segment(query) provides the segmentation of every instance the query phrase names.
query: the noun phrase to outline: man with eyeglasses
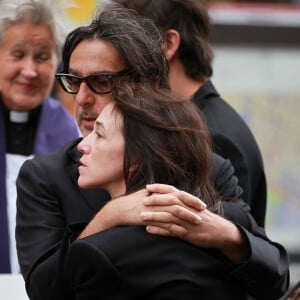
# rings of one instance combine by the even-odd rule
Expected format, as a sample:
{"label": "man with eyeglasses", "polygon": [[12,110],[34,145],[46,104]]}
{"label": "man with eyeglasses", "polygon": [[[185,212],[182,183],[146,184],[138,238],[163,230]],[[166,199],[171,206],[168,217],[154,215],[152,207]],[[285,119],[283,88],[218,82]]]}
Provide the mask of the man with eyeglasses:
{"label": "man with eyeglasses", "polygon": [[[27,161],[22,167],[17,182],[17,221],[16,236],[18,255],[22,273],[26,282],[27,294],[33,299],[68,299],[68,291],[64,276],[64,264],[69,245],[76,240],[116,226],[146,225],[149,232],[154,233],[158,226],[165,230],[165,235],[179,236],[198,246],[202,246],[201,234],[197,234],[199,222],[198,213],[205,208],[200,200],[173,187],[156,184],[134,194],[109,201],[109,195],[100,190],[82,190],[77,186],[79,153],[77,149],[78,139],[57,151],[49,155]],[[111,91],[116,88],[125,80],[156,86],[168,87],[168,64],[161,47],[162,43],[159,33],[150,21],[136,17],[128,11],[109,6],[100,11],[98,17],[88,27],[79,27],[68,35],[63,51],[64,70],[56,76],[58,81],[67,92],[74,94],[75,113],[78,124],[84,137],[92,131],[96,118],[107,103],[113,101]],[[235,216],[243,222],[249,222],[249,231],[239,225],[230,225],[234,229],[232,236],[222,236],[221,229],[218,234],[208,234],[207,246],[218,243],[220,248],[233,246],[225,261],[232,265],[232,278],[243,284],[249,293],[256,293],[262,288],[272,288],[272,295],[280,295],[286,288],[289,274],[287,253],[282,246],[272,242],[266,236],[263,229],[257,226],[245,210],[244,214]],[[219,190],[227,196],[237,198],[241,196],[230,164],[216,156],[215,171],[212,175]],[[219,218],[208,224],[202,224],[204,232],[209,231],[210,226],[220,226],[218,219],[227,220]],[[225,216],[232,217],[236,212],[233,204],[232,210],[225,212]],[[244,205],[237,200],[237,212],[243,211]],[[150,191],[156,194],[147,197]],[[143,202],[144,197],[148,200],[148,204]]]}
{"label": "man with eyeglasses", "polygon": [[77,94],[80,88],[81,83],[84,81],[87,85],[94,93],[99,94],[107,94],[111,93],[113,87],[114,81],[118,78],[122,77],[129,74],[131,70],[122,70],[124,71],[114,73],[110,72],[101,72],[83,77],[72,74],[59,73],[55,75],[56,78],[64,90],[68,93],[73,94]]}

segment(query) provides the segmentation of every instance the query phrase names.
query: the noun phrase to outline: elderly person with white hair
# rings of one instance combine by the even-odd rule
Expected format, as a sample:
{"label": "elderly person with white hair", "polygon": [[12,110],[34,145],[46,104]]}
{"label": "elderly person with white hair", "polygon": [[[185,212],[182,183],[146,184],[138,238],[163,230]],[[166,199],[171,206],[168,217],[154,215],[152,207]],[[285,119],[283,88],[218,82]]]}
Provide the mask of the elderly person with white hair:
{"label": "elderly person with white hair", "polygon": [[18,171],[23,162],[30,157],[36,156],[48,153],[63,145],[67,142],[79,136],[78,128],[73,118],[59,102],[50,96],[52,89],[59,60],[61,48],[65,37],[62,22],[62,9],[56,1],[48,0],[26,0],[22,1],[2,0],[0,4],[0,64],[1,68],[0,77],[0,184],[0,273],[18,273],[19,269],[15,247],[15,235],[16,193],[15,182]]}

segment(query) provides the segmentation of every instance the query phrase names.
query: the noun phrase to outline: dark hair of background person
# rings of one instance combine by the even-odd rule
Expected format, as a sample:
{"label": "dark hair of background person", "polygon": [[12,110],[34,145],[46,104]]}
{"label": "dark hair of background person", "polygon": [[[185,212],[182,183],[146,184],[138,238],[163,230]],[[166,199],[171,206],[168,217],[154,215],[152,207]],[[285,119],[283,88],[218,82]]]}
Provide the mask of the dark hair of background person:
{"label": "dark hair of background person", "polygon": [[128,8],[138,11],[141,16],[153,20],[164,38],[165,32],[170,29],[174,29],[179,32],[181,40],[179,51],[180,59],[184,65],[186,74],[197,80],[203,80],[212,76],[213,72],[212,66],[213,54],[212,48],[210,42],[210,29],[211,23],[207,8],[207,2],[203,0],[196,1],[184,0],[128,0],[111,0],[109,1],[123,5]]}
{"label": "dark hair of background person", "polygon": [[232,162],[236,175],[243,190],[243,199],[250,205],[252,214],[260,226],[264,227],[265,223],[267,200],[267,186],[262,155],[257,142],[248,125],[239,113],[228,103],[223,99],[210,80],[213,72],[212,67],[213,54],[210,39],[210,30],[211,24],[206,0],[102,0],[102,4],[117,3],[122,6],[137,11],[140,15],[153,21],[160,30],[164,40],[164,44],[170,65],[170,72],[169,83],[173,91],[191,100],[200,108],[204,115],[213,140],[214,150],[217,154]]}
{"label": "dark hair of background person", "polygon": [[197,107],[190,101],[185,101],[167,89],[156,89],[150,86],[125,83],[113,92],[113,97],[117,107],[122,113],[124,117],[124,136],[125,140],[124,173],[128,193],[136,191],[148,184],[159,182],[175,186],[179,189],[184,190],[197,196],[204,200],[213,210],[218,202],[218,197],[209,178],[212,166],[212,159],[211,140],[207,127],[200,117]]}
{"label": "dark hair of background person", "polygon": [[[64,72],[68,72],[70,57],[75,47],[81,42],[85,40],[90,40],[97,39],[109,42],[116,48],[127,67],[131,72],[131,77],[134,82],[144,82],[156,85],[158,84],[162,87],[168,87],[168,62],[163,51],[162,46],[163,42],[160,33],[152,21],[143,18],[137,15],[135,11],[120,7],[116,4],[110,4],[114,9],[108,9],[102,10],[101,5],[96,9],[95,18],[89,26],[82,26],[72,31],[67,38],[63,50],[62,56]],[[127,20],[129,15],[135,15],[134,21],[128,24]],[[116,25],[115,20],[119,20]]]}

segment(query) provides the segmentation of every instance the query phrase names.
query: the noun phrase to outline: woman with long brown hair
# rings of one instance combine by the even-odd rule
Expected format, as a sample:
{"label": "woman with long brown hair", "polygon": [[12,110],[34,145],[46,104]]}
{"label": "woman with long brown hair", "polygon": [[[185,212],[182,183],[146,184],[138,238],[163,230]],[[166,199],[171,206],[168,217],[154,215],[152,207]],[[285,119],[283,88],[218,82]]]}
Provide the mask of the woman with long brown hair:
{"label": "woman with long brown hair", "polygon": [[[146,85],[133,85],[125,83],[113,92],[113,101],[107,104],[97,118],[93,131],[78,144],[78,148],[83,154],[80,160],[78,185],[83,188],[103,188],[114,198],[139,190],[149,183],[158,182],[175,186],[201,198],[205,202],[210,213],[221,214],[221,203],[209,178],[212,166],[212,154],[209,135],[205,125],[192,102],[182,100],[167,89],[156,90]],[[113,228],[74,242],[70,248],[67,259],[67,271],[69,283],[76,299],[95,299],[96,295],[103,299],[114,299],[118,297],[126,299],[194,299],[198,296],[204,299],[217,299],[222,295],[226,299],[243,299],[245,291],[229,277],[230,266],[221,251],[196,247],[177,238],[148,235],[143,226],[126,226]],[[81,274],[90,274],[92,281],[85,282]]]}

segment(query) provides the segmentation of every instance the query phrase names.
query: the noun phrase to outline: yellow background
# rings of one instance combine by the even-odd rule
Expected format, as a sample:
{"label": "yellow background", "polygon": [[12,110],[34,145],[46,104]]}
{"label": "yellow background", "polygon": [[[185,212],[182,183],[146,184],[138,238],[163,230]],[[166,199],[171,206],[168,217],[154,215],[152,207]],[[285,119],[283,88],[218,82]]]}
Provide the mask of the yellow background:
{"label": "yellow background", "polygon": [[[84,23],[90,20],[93,13],[95,6],[96,8],[97,3],[100,3],[100,1],[94,0],[74,0],[71,2],[75,4],[75,5],[66,9],[68,10],[66,11],[67,15],[73,23]],[[60,1],[64,2],[64,0]]]}

